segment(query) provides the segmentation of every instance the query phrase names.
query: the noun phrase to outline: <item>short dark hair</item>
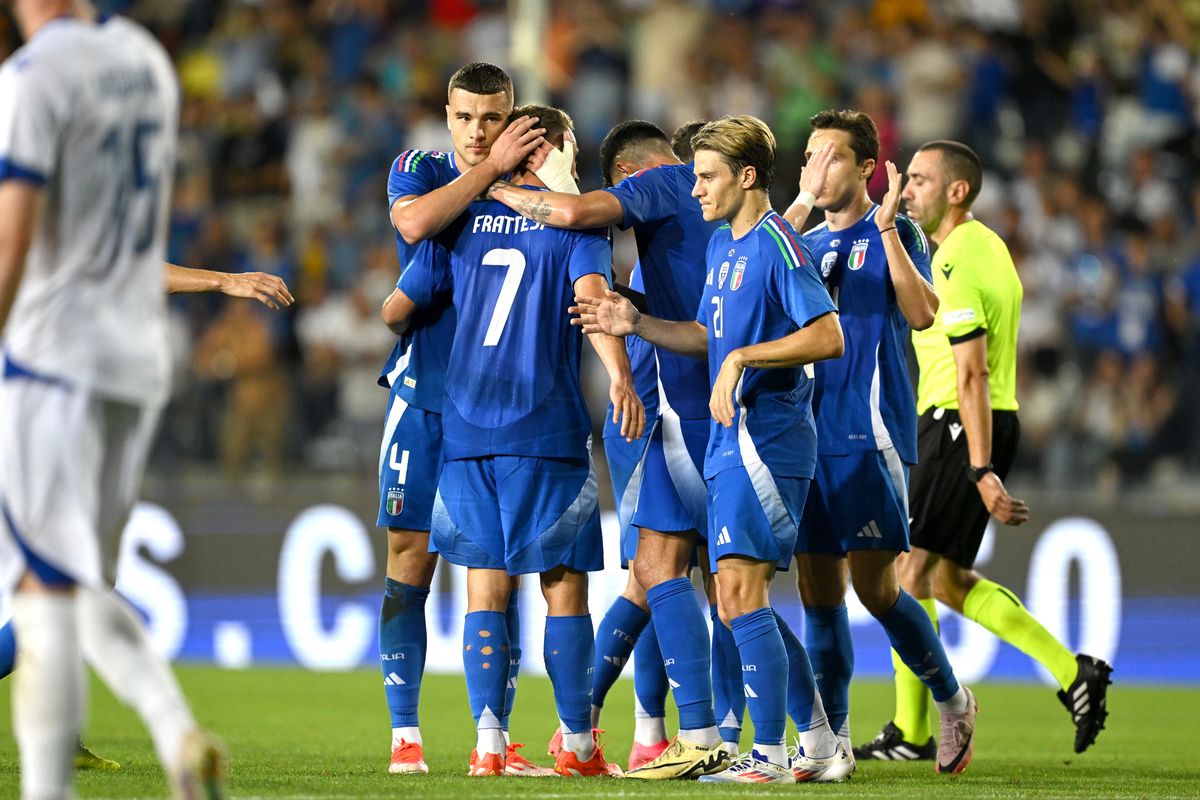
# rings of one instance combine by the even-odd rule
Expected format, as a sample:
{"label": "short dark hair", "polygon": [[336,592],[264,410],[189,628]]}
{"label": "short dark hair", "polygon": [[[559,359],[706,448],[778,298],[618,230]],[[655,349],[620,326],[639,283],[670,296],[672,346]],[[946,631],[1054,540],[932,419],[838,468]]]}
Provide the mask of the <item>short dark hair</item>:
{"label": "short dark hair", "polygon": [[500,67],[485,62],[472,62],[461,67],[451,77],[448,85],[447,98],[454,89],[461,89],[473,94],[488,95],[505,93],[511,102],[514,97],[512,78]]}
{"label": "short dark hair", "polygon": [[756,169],[755,182],[751,188],[765,191],[769,189],[773,176],[776,154],[776,140],[769,127],[759,118],[749,115],[728,116],[705,124],[692,140],[693,150],[707,149],[719,153],[735,175],[749,165]]}
{"label": "short dark hair", "polygon": [[849,134],[849,144],[856,157],[856,163],[860,165],[869,159],[878,161],[880,145],[878,129],[871,117],[862,111],[846,109],[821,111],[810,118],[810,125],[813,131],[822,130],[840,130]]}
{"label": "short dark hair", "polygon": [[965,206],[969,208],[978,196],[982,187],[983,170],[981,160],[972,148],[960,142],[949,140],[935,140],[922,144],[916,152],[931,150],[940,152],[942,169],[948,181],[965,180],[968,184],[968,191]]}
{"label": "short dark hair", "polygon": [[707,122],[706,120],[695,120],[681,124],[673,133],[671,139],[671,147],[675,154],[682,162],[690,162],[694,156],[691,140]]}
{"label": "short dark hair", "polygon": [[538,104],[528,104],[514,109],[510,116],[511,121],[523,116],[538,117],[537,126],[545,129],[544,138],[552,144],[561,149],[565,132],[574,128],[573,120],[565,111],[550,106]]}
{"label": "short dark hair", "polygon": [[630,120],[614,126],[605,137],[600,147],[600,164],[604,186],[611,186],[611,173],[619,159],[628,159],[640,162],[644,161],[650,150],[669,150],[670,141],[662,129],[652,123],[641,120]]}

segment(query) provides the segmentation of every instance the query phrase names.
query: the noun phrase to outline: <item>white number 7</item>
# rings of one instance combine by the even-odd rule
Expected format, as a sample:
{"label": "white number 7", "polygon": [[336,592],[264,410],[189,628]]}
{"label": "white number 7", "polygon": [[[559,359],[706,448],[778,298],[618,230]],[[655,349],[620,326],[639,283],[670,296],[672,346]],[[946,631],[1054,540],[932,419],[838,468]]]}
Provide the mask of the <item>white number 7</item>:
{"label": "white number 7", "polygon": [[501,266],[507,269],[483,343],[485,347],[496,346],[505,328],[526,267],[526,260],[523,254],[515,249],[497,248],[487,252],[482,259],[483,266]]}

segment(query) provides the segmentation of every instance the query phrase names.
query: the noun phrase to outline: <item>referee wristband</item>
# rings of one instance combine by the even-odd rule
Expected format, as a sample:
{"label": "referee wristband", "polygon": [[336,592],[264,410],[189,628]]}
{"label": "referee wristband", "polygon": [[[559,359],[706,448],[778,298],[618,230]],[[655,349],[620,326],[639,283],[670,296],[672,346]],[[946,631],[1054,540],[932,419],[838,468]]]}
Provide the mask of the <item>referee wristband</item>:
{"label": "referee wristband", "polygon": [[892,230],[897,230],[897,226],[896,225],[892,225],[892,226],[882,229],[878,232],[882,235],[882,234]]}

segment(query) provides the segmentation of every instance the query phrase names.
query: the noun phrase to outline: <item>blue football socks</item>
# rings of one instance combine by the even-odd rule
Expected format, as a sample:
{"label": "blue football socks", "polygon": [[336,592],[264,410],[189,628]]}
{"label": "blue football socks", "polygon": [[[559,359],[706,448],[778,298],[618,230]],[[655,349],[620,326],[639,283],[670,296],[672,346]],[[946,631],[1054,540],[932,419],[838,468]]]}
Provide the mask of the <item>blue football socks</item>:
{"label": "blue football socks", "polygon": [[508,674],[503,711],[500,720],[502,729],[507,732],[516,694],[522,654],[519,602],[519,591],[515,587],[510,593],[508,605],[505,612],[508,637],[508,657],[509,661]]}
{"label": "blue football socks", "polygon": [[638,709],[648,718],[665,718],[665,706],[667,694],[669,689],[662,655],[654,628],[654,622],[652,616],[638,639],[634,649],[634,691]]}
{"label": "blue football socks", "polygon": [[785,734],[788,680],[788,666],[787,655],[774,611],[769,606],[731,619],[732,632],[741,656],[741,670],[745,695],[754,727],[755,750],[766,752],[760,745],[774,748],[783,744]]}
{"label": "blue football socks", "polygon": [[643,631],[650,618],[648,613],[623,596],[618,596],[602,619],[596,634],[592,705],[602,707],[608,692],[620,675]]}
{"label": "blue football socks", "polygon": [[716,722],[713,709],[709,637],[702,613],[695,599],[692,585],[687,578],[679,577],[662,583],[648,590],[647,597],[653,617],[659,621],[655,629],[679,714],[679,726],[681,730],[694,731],[715,728]]}
{"label": "blue football socks", "polygon": [[593,663],[594,647],[594,634],[590,615],[572,616],[547,616],[546,621],[544,655],[547,671],[551,679],[559,717],[565,729],[563,734],[591,732],[592,677],[589,673]]}
{"label": "blue football socks", "polygon": [[710,616],[712,623],[712,645],[711,649],[714,697],[714,710],[722,740],[737,747],[739,743],[746,702],[742,679],[742,660],[733,633],[719,618],[717,604],[710,604]]}
{"label": "blue football socks", "polygon": [[386,578],[385,589],[379,616],[379,652],[387,702],[393,728],[418,727],[418,708],[421,684],[426,658],[427,641],[425,605],[430,590]]}
{"label": "blue football socks", "polygon": [[818,690],[831,728],[840,734],[848,735],[849,689],[854,667],[853,642],[849,624],[847,606],[843,603],[835,607],[806,607],[806,648]]}
{"label": "blue football socks", "polygon": [[509,644],[505,614],[493,611],[479,611],[469,613],[465,616],[463,633],[464,649],[463,657],[466,684],[471,711],[479,729],[500,729],[500,715],[503,711],[508,680],[508,662]]}
{"label": "blue football socks", "polygon": [[930,689],[935,702],[945,702],[958,693],[959,685],[940,639],[929,617],[921,605],[909,594],[901,589],[898,599],[891,609],[878,617],[886,632],[893,648],[905,665]]}

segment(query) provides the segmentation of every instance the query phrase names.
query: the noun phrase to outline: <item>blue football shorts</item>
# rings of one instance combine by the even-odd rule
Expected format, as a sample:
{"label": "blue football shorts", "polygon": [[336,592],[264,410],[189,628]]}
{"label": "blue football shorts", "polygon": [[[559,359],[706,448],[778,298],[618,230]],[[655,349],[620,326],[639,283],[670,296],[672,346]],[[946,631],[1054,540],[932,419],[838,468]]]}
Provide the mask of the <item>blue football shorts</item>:
{"label": "blue football shorts", "polygon": [[699,544],[707,539],[707,490],[703,476],[703,466],[710,428],[709,419],[681,419],[671,408],[665,408],[658,417],[651,432],[640,463],[641,480],[632,520],[633,526],[666,533],[696,530]]}
{"label": "blue football shorts", "polygon": [[598,571],[604,567],[596,476],[589,459],[563,459],[522,456],[493,456],[484,458],[446,461],[434,504],[431,547],[451,563],[472,568],[503,569],[512,575],[547,572],[561,565],[579,571]]}
{"label": "blue football shorts", "polygon": [[636,505],[642,474],[638,469],[649,438],[648,434],[630,443],[618,435],[605,437],[603,442],[620,530],[621,567],[626,569],[637,553],[638,530],[632,523],[633,512]]}
{"label": "blue football shorts", "polygon": [[816,473],[804,509],[795,552],[838,555],[857,550],[878,550],[898,553],[909,549],[908,468],[900,459],[894,448],[842,455],[818,455]]}
{"label": "blue football shorts", "polygon": [[709,558],[712,571],[717,572],[720,558],[735,555],[765,561],[775,561],[781,569],[788,569],[795,547],[798,524],[802,516],[811,479],[774,476],[763,463],[725,469],[708,479],[709,497]]}
{"label": "blue football shorts", "polygon": [[394,389],[390,394],[388,411],[381,445],[378,471],[379,481],[379,506],[377,525],[401,530],[430,531],[434,500],[442,468],[442,415],[409,405]]}

